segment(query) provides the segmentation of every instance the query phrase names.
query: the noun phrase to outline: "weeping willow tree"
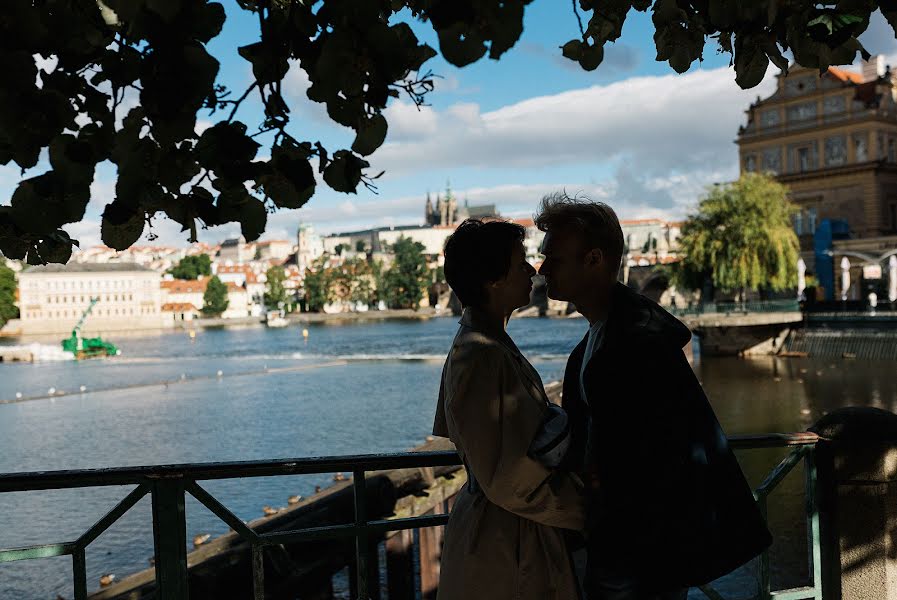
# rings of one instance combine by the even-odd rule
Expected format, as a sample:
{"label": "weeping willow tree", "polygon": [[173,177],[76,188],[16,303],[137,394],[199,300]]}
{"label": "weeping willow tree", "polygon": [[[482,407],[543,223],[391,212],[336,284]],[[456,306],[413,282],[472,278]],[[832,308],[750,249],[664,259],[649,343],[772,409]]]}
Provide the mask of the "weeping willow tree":
{"label": "weeping willow tree", "polygon": [[674,274],[674,281],[678,286],[692,289],[699,288],[709,280],[715,288],[728,292],[739,292],[743,300],[745,290],[762,290],[783,291],[797,284],[798,239],[793,230],[791,218],[796,209],[787,198],[787,188],[768,176],[759,174],[747,174],[734,182],[709,188],[707,194],[699,203],[696,213],[689,217],[682,229],[680,245],[685,257]]}

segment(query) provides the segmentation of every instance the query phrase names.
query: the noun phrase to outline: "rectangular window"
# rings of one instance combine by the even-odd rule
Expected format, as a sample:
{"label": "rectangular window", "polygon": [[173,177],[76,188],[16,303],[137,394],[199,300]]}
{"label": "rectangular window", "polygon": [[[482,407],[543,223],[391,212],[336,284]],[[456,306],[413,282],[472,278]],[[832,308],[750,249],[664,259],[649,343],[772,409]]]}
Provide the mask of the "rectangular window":
{"label": "rectangular window", "polygon": [[802,235],[803,231],[802,224],[803,224],[802,213],[797,211],[794,216],[794,226],[795,232],[798,236]]}
{"label": "rectangular window", "polygon": [[834,136],[825,139],[825,162],[826,166],[839,166],[847,163],[847,149],[846,136]]}
{"label": "rectangular window", "polygon": [[815,232],[817,220],[817,213],[816,208],[809,208],[807,211],[807,232],[810,234],[814,234]]}
{"label": "rectangular window", "polygon": [[781,148],[771,148],[763,150],[763,170],[777,174],[781,172]]}
{"label": "rectangular window", "polygon": [[895,143],[895,138],[889,137],[887,141],[887,161],[892,163],[897,162],[897,143]]}
{"label": "rectangular window", "polygon": [[855,162],[866,162],[868,159],[868,136],[865,132],[860,134],[854,134],[853,138],[854,152],[854,158]]}
{"label": "rectangular window", "polygon": [[891,232],[897,232],[897,202],[892,202],[889,206],[889,212],[890,228]]}
{"label": "rectangular window", "polygon": [[798,163],[798,169],[802,172],[810,170],[810,154],[809,156],[810,149],[807,147],[802,147],[797,149]]}
{"label": "rectangular window", "polygon": [[834,96],[824,98],[823,103],[823,110],[826,115],[842,113],[846,111],[846,97],[842,95]]}
{"label": "rectangular window", "polygon": [[789,106],[786,111],[787,119],[790,122],[806,121],[816,117],[817,107],[815,102],[808,102]]}
{"label": "rectangular window", "polygon": [[780,124],[780,114],[779,109],[771,109],[765,110],[761,112],[761,126],[765,128],[766,127],[771,127]]}

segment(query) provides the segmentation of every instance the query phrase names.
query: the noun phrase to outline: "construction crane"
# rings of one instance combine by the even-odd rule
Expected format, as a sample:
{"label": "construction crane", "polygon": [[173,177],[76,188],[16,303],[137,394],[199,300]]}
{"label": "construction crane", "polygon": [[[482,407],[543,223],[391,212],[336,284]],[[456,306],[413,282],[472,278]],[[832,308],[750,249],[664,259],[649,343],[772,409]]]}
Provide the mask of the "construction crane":
{"label": "construction crane", "polygon": [[70,337],[61,341],[63,350],[73,353],[76,359],[110,356],[114,356],[120,354],[120,350],[112,343],[106,342],[99,337],[93,338],[81,338],[80,332],[87,318],[91,314],[93,307],[99,302],[99,297],[91,298],[88,306],[73,329]]}

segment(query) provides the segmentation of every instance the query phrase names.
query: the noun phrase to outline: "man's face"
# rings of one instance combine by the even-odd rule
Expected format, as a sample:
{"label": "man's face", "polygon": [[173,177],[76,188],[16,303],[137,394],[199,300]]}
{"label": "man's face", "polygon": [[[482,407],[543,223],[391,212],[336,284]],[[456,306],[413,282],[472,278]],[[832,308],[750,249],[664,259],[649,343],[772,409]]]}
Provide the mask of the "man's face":
{"label": "man's face", "polygon": [[560,231],[548,231],[543,239],[542,252],[544,259],[539,271],[546,279],[548,297],[557,300],[574,302],[591,277],[587,264],[586,257],[588,252],[577,232]]}

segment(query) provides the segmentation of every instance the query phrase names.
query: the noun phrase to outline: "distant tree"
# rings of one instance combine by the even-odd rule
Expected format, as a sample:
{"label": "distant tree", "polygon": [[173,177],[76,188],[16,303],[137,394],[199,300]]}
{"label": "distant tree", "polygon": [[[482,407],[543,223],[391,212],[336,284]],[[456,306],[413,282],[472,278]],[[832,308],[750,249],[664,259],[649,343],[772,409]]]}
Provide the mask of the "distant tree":
{"label": "distant tree", "polygon": [[430,278],[426,260],[423,254],[424,246],[420,243],[403,236],[398,239],[393,245],[394,261],[391,267],[384,277],[384,288],[383,292],[387,305],[391,308],[418,308]]}
{"label": "distant tree", "polygon": [[306,305],[306,309],[310,312],[318,312],[322,310],[325,305],[332,301],[331,282],[331,273],[325,266],[326,255],[317,259],[310,268],[307,268],[304,279],[304,290]]}
{"label": "distant tree", "polygon": [[201,311],[207,316],[219,316],[227,309],[229,302],[227,295],[227,286],[217,276],[213,276],[208,282],[203,298],[204,304]]}
{"label": "distant tree", "polygon": [[18,309],[15,305],[15,295],[17,286],[15,272],[2,262],[3,258],[0,258],[0,328],[9,320],[18,317],[19,313]]}
{"label": "distant tree", "polygon": [[283,267],[279,266],[272,266],[266,272],[266,290],[264,294],[264,304],[269,309],[276,309],[287,302],[287,291],[284,285],[286,278],[286,273]]}
{"label": "distant tree", "polygon": [[366,251],[366,245],[364,241],[365,240],[358,240],[356,243],[355,248],[356,252],[361,253]]}
{"label": "distant tree", "polygon": [[349,245],[347,244],[337,244],[334,249],[334,253],[337,255],[342,255],[343,251],[349,249]]}
{"label": "distant tree", "polygon": [[697,289],[707,282],[722,290],[740,292],[742,299],[746,290],[768,289],[780,292],[796,285],[799,245],[791,220],[795,209],[788,199],[786,188],[767,175],[751,173],[734,182],[709,188],[707,195],[700,201],[696,214],[690,216],[683,226],[679,244],[684,257],[679,266],[673,272],[673,279],[677,287]]}
{"label": "distant tree", "polygon": [[169,270],[170,274],[177,279],[186,280],[195,280],[202,276],[211,276],[211,258],[206,254],[186,256],[180,260],[178,264]]}

